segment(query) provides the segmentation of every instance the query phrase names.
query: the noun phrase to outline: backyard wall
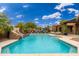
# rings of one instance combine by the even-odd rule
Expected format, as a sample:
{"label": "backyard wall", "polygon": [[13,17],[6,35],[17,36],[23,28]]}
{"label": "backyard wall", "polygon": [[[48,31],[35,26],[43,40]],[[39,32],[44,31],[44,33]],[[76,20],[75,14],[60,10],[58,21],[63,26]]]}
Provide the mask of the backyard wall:
{"label": "backyard wall", "polygon": [[15,34],[17,33],[11,32],[10,35],[10,39],[19,39],[20,37],[20,35]]}

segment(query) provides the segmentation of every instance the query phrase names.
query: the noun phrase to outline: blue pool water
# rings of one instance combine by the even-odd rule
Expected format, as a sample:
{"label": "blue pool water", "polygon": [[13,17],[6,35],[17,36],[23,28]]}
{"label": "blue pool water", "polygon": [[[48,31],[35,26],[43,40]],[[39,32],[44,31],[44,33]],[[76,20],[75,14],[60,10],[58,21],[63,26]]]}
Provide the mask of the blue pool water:
{"label": "blue pool water", "polygon": [[12,53],[17,54],[29,54],[42,53],[40,54],[45,53],[77,53],[77,48],[60,40],[56,37],[54,36],[50,36],[46,34],[31,34],[28,36],[23,38],[18,41],[3,48],[1,53],[7,53],[14,54]]}

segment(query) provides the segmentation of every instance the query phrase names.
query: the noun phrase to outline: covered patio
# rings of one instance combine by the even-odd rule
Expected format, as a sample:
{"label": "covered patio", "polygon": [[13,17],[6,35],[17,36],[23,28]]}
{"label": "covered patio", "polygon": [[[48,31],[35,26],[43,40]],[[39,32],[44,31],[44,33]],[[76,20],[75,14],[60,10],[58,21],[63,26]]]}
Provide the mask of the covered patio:
{"label": "covered patio", "polygon": [[62,31],[61,26],[62,25],[53,25],[52,27],[52,31],[57,32],[61,32]]}
{"label": "covered patio", "polygon": [[71,34],[79,34],[79,21],[77,20],[71,20],[64,23],[65,24],[66,24],[68,28],[68,33]]}

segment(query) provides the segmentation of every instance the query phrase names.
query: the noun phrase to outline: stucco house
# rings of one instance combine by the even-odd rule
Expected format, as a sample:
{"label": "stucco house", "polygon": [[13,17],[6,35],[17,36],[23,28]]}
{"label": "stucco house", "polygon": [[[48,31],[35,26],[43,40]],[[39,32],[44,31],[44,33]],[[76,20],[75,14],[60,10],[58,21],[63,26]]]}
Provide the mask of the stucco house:
{"label": "stucco house", "polygon": [[[63,23],[67,26],[68,34],[79,34],[79,14],[74,20],[70,20],[66,22]],[[61,24],[59,25],[54,25],[52,26],[52,30],[55,32],[61,32],[62,30]]]}
{"label": "stucco house", "polygon": [[61,32],[62,28],[61,30],[61,25],[53,25],[52,27],[52,31],[57,32]]}
{"label": "stucco house", "polygon": [[74,19],[76,20],[71,20],[64,23],[65,24],[67,25],[68,29],[68,33],[73,34],[79,34],[79,18]]}

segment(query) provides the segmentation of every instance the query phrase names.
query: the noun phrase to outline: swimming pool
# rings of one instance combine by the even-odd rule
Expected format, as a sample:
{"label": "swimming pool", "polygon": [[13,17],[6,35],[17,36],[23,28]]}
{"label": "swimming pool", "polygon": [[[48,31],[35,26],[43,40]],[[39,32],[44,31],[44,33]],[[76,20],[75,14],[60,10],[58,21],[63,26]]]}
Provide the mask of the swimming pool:
{"label": "swimming pool", "polygon": [[35,53],[39,54],[40,52],[40,54],[47,53],[77,53],[77,48],[73,46],[58,39],[57,37],[48,35],[49,34],[30,34],[30,35],[23,38],[18,41],[7,46],[3,48],[2,49],[1,53],[5,53],[14,54],[35,54]]}

